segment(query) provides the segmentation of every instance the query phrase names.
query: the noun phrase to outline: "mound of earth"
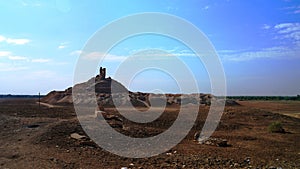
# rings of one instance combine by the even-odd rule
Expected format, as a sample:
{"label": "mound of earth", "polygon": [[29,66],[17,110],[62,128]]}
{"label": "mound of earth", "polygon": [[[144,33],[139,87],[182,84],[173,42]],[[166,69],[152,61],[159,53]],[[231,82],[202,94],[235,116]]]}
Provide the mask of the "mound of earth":
{"label": "mound of earth", "polygon": [[[97,104],[106,107],[115,107],[116,105],[127,106],[132,105],[136,107],[143,107],[171,105],[178,105],[195,104],[210,105],[212,100],[216,100],[219,99],[210,94],[159,94],[136,92],[131,92],[119,82],[111,78],[110,77],[106,78],[106,69],[101,67],[100,70],[100,74],[83,83],[77,84],[72,88],[72,86],[64,91],[53,91],[51,92],[41,99],[41,102],[52,104],[72,104],[73,102],[77,104],[90,104],[96,102],[94,97],[96,94]],[[240,105],[233,100],[227,100],[225,105],[232,106]]]}

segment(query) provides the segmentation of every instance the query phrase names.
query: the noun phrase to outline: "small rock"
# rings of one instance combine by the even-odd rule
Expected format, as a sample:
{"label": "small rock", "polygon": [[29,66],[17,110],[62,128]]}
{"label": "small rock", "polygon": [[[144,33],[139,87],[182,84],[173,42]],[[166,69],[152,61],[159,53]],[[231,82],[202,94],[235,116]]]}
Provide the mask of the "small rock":
{"label": "small rock", "polygon": [[226,139],[222,139],[224,140],[219,140],[216,144],[218,145],[216,146],[223,147],[227,147],[228,146],[227,141]]}
{"label": "small rock", "polygon": [[240,166],[240,164],[238,163],[234,163],[234,165],[233,165],[235,168]]}
{"label": "small rock", "polygon": [[79,140],[85,138],[86,138],[86,136],[80,135],[77,133],[72,133],[70,136],[71,138]]}
{"label": "small rock", "polygon": [[250,158],[251,159],[250,157],[246,157],[244,161],[245,163],[250,164],[250,160],[251,162]]}
{"label": "small rock", "polygon": [[200,132],[196,132],[194,135],[194,141],[197,141],[200,135]]}

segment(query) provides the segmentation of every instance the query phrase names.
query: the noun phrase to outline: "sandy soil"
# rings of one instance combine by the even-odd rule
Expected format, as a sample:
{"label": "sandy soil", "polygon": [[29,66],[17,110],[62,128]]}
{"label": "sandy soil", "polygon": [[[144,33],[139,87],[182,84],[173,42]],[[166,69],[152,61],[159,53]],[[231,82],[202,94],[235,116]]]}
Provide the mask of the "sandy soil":
{"label": "sandy soil", "polygon": [[[213,135],[214,138],[220,138],[228,140],[229,147],[221,147],[203,144],[201,145],[192,140],[195,132],[201,130],[205,120],[209,107],[201,107],[195,124],[193,128],[182,142],[167,152],[150,158],[136,159],[126,158],[117,156],[106,151],[99,147],[88,138],[78,140],[69,136],[73,133],[85,134],[77,120],[76,115],[72,106],[67,106],[53,107],[48,105],[39,107],[35,99],[20,99],[10,100],[0,99],[0,168],[119,168],[123,167],[134,168],[277,168],[300,168],[300,119],[284,115],[281,110],[297,113],[299,106],[299,102],[284,103],[280,102],[242,102],[242,106],[226,107],[220,123],[217,129]],[[125,120],[126,125],[132,126],[132,130],[119,132],[130,136],[145,137],[155,135],[162,132],[172,125],[177,116],[177,110],[173,107],[166,110],[160,118],[149,124],[143,125],[136,124]],[[270,133],[267,129],[269,124],[275,121],[280,121],[287,133]],[[107,111],[113,114],[117,114],[116,110],[112,109],[107,109]]]}
{"label": "sandy soil", "polygon": [[239,101],[240,104],[246,106],[263,110],[269,111],[286,115],[293,117],[300,118],[300,101]]}

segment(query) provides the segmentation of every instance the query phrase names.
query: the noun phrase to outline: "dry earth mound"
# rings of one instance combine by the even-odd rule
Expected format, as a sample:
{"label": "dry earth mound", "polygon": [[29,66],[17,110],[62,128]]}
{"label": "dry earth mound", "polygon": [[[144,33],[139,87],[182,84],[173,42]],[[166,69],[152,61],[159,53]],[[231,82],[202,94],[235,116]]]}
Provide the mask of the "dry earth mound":
{"label": "dry earth mound", "polygon": [[[87,104],[95,102],[92,96],[96,95],[97,103],[105,107],[113,107],[117,104],[122,106],[131,105],[139,107],[148,107],[152,106],[151,103],[160,106],[163,104],[170,105],[200,104],[205,105],[210,105],[212,100],[218,99],[218,98],[210,94],[159,94],[136,92],[129,91],[120,83],[110,77],[106,78],[106,69],[101,67],[100,72],[97,76],[92,78],[86,82],[78,84],[63,91],[53,91],[46,95],[41,101],[45,103],[52,104],[72,104],[73,102]],[[226,103],[227,106],[235,106],[240,105],[233,100],[227,100]],[[72,97],[72,93],[76,93],[76,96]]]}

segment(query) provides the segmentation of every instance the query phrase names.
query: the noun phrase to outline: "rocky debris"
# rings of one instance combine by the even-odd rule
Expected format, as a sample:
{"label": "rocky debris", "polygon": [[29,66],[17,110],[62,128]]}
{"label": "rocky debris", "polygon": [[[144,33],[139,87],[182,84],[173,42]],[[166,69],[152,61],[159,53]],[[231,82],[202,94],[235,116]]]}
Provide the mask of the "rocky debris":
{"label": "rocky debris", "polygon": [[200,132],[196,132],[194,135],[194,141],[198,141],[198,139],[200,136]]}
{"label": "rocky debris", "polygon": [[251,163],[251,158],[250,157],[246,157],[244,160],[244,163],[250,165]]}
{"label": "rocky debris", "polygon": [[213,95],[209,94],[200,94],[200,104],[209,105],[211,104],[211,100],[216,98],[213,97]]}
{"label": "rocky debris", "polygon": [[106,120],[108,124],[110,124],[111,127],[116,128],[123,128],[123,119],[121,118],[117,115],[111,114],[104,111],[97,111],[95,112],[96,114],[96,119],[101,120],[99,119],[103,119],[99,116],[101,116]]}
{"label": "rocky debris", "polygon": [[[98,104],[105,107],[126,106],[145,107],[156,106],[175,105],[200,104],[209,106],[212,100],[218,101],[218,98],[210,94],[202,94],[204,93],[196,94],[159,94],[136,92],[132,92],[127,89],[120,83],[110,77],[106,78],[106,69],[101,67],[100,72],[97,76],[92,78],[86,82],[78,84],[63,91],[53,91],[51,92],[41,99],[41,102],[52,104],[68,104],[73,103],[80,104],[94,104],[95,102],[94,96],[96,95],[96,100]],[[226,101],[226,105],[230,106],[239,105],[238,103],[233,100]],[[76,93],[76,95],[72,95],[72,93]]]}
{"label": "rocky debris", "polygon": [[217,138],[213,138],[212,137],[205,139],[201,140],[197,140],[200,141],[197,143],[202,144],[214,146],[223,147],[227,147],[229,146],[226,139]]}
{"label": "rocky debris", "polygon": [[241,105],[237,102],[233,100],[226,100],[226,106],[239,106]]}
{"label": "rocky debris", "polygon": [[79,133],[73,133],[69,136],[72,138],[78,140],[85,139],[86,137],[86,136],[78,134]]}

